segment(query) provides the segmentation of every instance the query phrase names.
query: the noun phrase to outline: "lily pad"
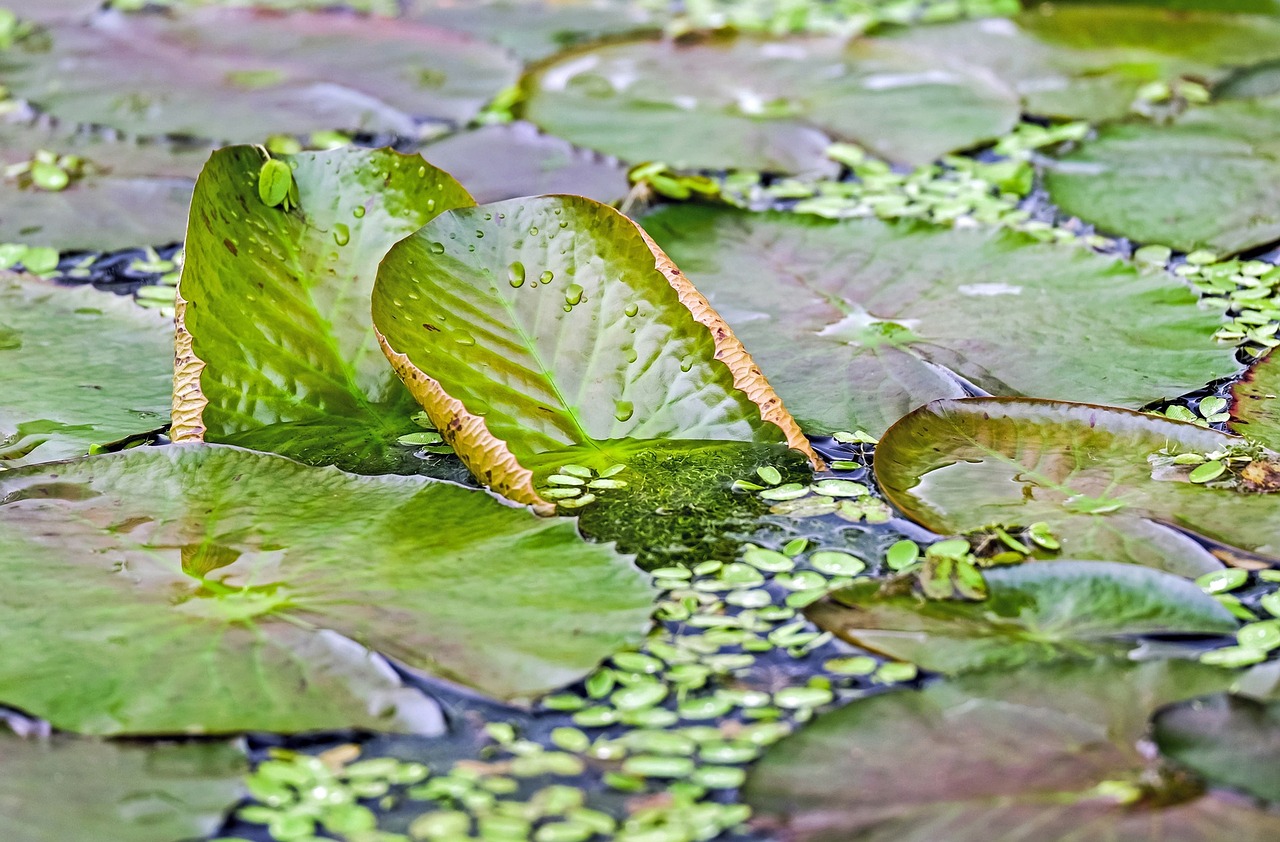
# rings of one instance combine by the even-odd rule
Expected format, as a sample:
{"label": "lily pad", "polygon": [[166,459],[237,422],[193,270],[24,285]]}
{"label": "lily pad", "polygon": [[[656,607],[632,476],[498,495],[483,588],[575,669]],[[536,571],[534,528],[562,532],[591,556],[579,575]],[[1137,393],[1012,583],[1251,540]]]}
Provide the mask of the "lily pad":
{"label": "lily pad", "polygon": [[52,247],[61,250],[107,250],[177,242],[183,238],[194,181],[213,148],[205,144],[169,142],[111,142],[95,134],[59,132],[34,124],[0,122],[0,165],[6,166],[28,161],[39,150],[83,158],[82,175],[72,178],[68,187],[55,192],[21,184],[15,175],[0,182],[0,241]]}
{"label": "lily pad", "polygon": [[271,133],[302,133],[336,129],[416,135],[421,118],[461,125],[471,119],[493,95],[516,80],[517,66],[505,50],[460,34],[402,20],[318,12],[277,13],[265,10],[200,8],[145,15],[99,14],[83,22],[49,25],[46,38],[26,39],[0,55],[0,78],[12,93],[65,120],[106,126],[141,135],[173,134],[238,142],[260,141]]}
{"label": "lily pad", "polygon": [[1038,394],[1138,408],[1157,398],[1175,396],[1239,369],[1230,349],[1212,342],[1221,319],[1193,306],[1197,296],[1164,273],[1142,271],[1071,244],[1042,244],[1016,232],[942,228],[918,222],[831,221],[793,214],[761,214],[686,205],[657,212],[644,220],[645,227],[685,270],[775,380],[783,397],[808,433],[861,429],[877,435],[908,411],[932,399],[986,392],[1003,395]]}
{"label": "lily pad", "polygon": [[507,699],[524,699],[579,679],[609,653],[638,642],[647,626],[652,592],[634,566],[607,546],[582,542],[571,521],[541,519],[501,504],[482,492],[414,477],[360,477],[222,445],[185,445],[140,450],[0,474],[0,565],[4,565],[4,625],[0,632],[0,700],[66,729],[102,734],[262,731],[287,732],[354,727],[391,731],[438,731],[442,726],[435,703],[401,682],[365,645],[410,667]]}
{"label": "lily pad", "polygon": [[1037,662],[1102,655],[1122,656],[1137,645],[1137,636],[1155,634],[1233,634],[1239,625],[1230,613],[1193,583],[1165,573],[1124,564],[1060,560],[983,571],[990,595],[982,602],[924,600],[912,594],[885,594],[879,582],[863,581],[835,593],[831,600],[813,605],[807,612],[813,621],[858,646],[916,664],[924,669],[951,674],[990,667],[1009,668]]}
{"label": "lily pad", "polygon": [[86,288],[63,288],[41,281],[0,272],[0,420],[0,468],[85,454],[92,444],[104,444],[161,426],[167,421],[172,383],[173,330],[169,320],[135,306],[131,301]]}
{"label": "lily pad", "polygon": [[991,18],[906,28],[884,38],[926,66],[990,74],[1017,92],[1027,113],[1045,117],[1107,121],[1125,116],[1144,84],[1190,78],[1211,83],[1227,77],[1236,68],[1280,58],[1280,19],[1270,14],[1246,15],[1129,4],[1043,4],[1012,18]]}
{"label": "lily pad", "polygon": [[779,39],[718,35],[694,41],[644,40],[611,44],[561,56],[526,77],[525,118],[579,145],[635,162],[657,160],[682,168],[743,168],[779,172],[830,172],[834,165],[823,156],[831,139],[854,141],[886,159],[907,164],[927,163],[945,153],[978,145],[1004,134],[1018,121],[1017,97],[987,74],[936,65],[936,59],[879,39]]}
{"label": "lily pad", "polygon": [[431,469],[414,455],[417,448],[396,443],[401,436],[422,430],[410,418],[419,408],[380,353],[367,309],[377,265],[391,245],[448,208],[473,204],[469,195],[454,179],[419,158],[384,150],[346,149],[288,157],[300,204],[292,211],[266,205],[259,196],[259,173],[267,158],[261,148],[240,146],[217,151],[200,177],[194,197],[179,297],[180,340],[173,433],[175,441],[208,440],[281,453],[311,464],[331,464],[360,473],[410,473]]}
{"label": "lily pad", "polygon": [[491,202],[520,197],[556,193],[582,195],[608,204],[626,196],[630,188],[626,167],[615,159],[575,147],[566,141],[540,132],[530,124],[518,121],[510,124],[494,125],[457,133],[423,147],[420,153],[434,165],[454,175],[480,203]]}
{"label": "lily pad", "polygon": [[1189,662],[1163,661],[1138,664],[1102,661],[1092,663],[1033,667],[1010,673],[977,673],[915,691],[889,693],[861,700],[823,717],[774,746],[751,774],[745,793],[762,823],[789,840],[884,842],[964,842],[1022,838],[1045,842],[1103,838],[1115,842],[1266,842],[1280,835],[1280,815],[1229,793],[1203,792],[1193,778],[1153,756],[1143,743],[1149,716],[1162,706],[1223,689],[1231,674]]}
{"label": "lily pad", "polygon": [[1187,251],[1204,248],[1227,254],[1241,251],[1280,239],[1280,216],[1271,187],[1280,176],[1280,97],[1259,100],[1226,102],[1187,111],[1173,125],[1121,124],[1101,128],[1097,137],[1063,157],[1046,172],[1045,184],[1058,207],[1112,234],[1122,235],[1139,242],[1164,244]]}
{"label": "lily pad", "polygon": [[160,744],[109,742],[55,736],[48,739],[25,739],[3,734],[0,738],[0,837],[15,842],[63,842],[70,839],[99,839],[114,842],[152,842],[206,837],[218,830],[224,815],[243,795],[242,778],[249,768],[242,750],[229,742],[195,742]]}
{"label": "lily pad", "polygon": [[1164,711],[1155,719],[1154,740],[1165,755],[1194,770],[1214,784],[1235,789],[1272,802],[1280,802],[1280,702],[1266,703],[1238,696],[1220,694],[1208,698],[1187,702]]}
{"label": "lily pad", "polygon": [[1211,452],[1241,443],[1242,439],[1187,423],[1115,408],[1041,400],[971,399],[937,401],[908,414],[885,434],[877,448],[876,477],[888,499],[911,518],[941,533],[962,532],[992,523],[1027,524],[1044,520],[1061,539],[1063,554],[1069,557],[1139,563],[1187,576],[1199,575],[1218,566],[1205,550],[1179,533],[1183,529],[1247,551],[1273,557],[1280,554],[1280,497],[1191,483],[1191,466],[1168,465],[1158,454]]}
{"label": "lily pad", "polygon": [[500,44],[526,61],[543,59],[575,44],[621,34],[660,27],[651,11],[629,0],[465,0],[411,0],[407,4],[406,18],[462,32]]}
{"label": "lily pad", "polygon": [[608,207],[577,196],[549,196],[450,210],[395,246],[380,266],[373,296],[373,318],[389,360],[478,480],[512,499],[550,511],[550,503],[534,490],[533,462],[544,454],[621,439],[704,439],[787,444],[812,456],[805,439],[753,361],[713,309],[632,221]]}
{"label": "lily pad", "polygon": [[1259,442],[1274,450],[1280,450],[1280,354],[1271,352],[1254,363],[1242,379],[1232,387],[1231,421],[1229,425],[1233,431],[1252,440]]}

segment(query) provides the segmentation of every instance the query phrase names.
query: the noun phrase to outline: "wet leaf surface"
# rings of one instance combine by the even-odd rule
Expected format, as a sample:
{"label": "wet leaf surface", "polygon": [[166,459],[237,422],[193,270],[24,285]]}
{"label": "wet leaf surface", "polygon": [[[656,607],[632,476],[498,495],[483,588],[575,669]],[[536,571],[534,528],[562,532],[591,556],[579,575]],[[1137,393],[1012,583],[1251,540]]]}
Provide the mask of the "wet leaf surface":
{"label": "wet leaf surface", "polygon": [[607,547],[581,542],[571,521],[542,519],[500,504],[484,493],[414,477],[363,478],[228,447],[183,444],[0,474],[0,564],[5,565],[4,609],[8,618],[0,637],[0,701],[49,720],[56,727],[101,734],[261,731],[290,732],[348,727],[435,733],[443,726],[434,701],[407,686],[363,645],[429,674],[471,686],[500,699],[525,698],[572,682],[618,648],[638,641],[647,625],[651,591],[633,564]]}
{"label": "wet leaf surface", "polygon": [[1138,636],[1156,634],[1233,634],[1239,624],[1227,610],[1189,581],[1162,572],[1123,564],[1063,560],[1039,562],[983,571],[990,595],[983,602],[925,600],[913,594],[893,595],[882,592],[882,582],[859,582],[808,609],[810,619],[858,646],[916,664],[927,670],[949,674],[993,667],[1007,669],[1032,663],[1102,655],[1122,656],[1139,645]]}
{"label": "wet leaf surface", "polygon": [[438,28],[385,18],[315,12],[277,13],[247,9],[194,8],[162,15],[101,14],[84,23],[50,25],[47,38],[29,39],[0,54],[0,79],[14,94],[67,121],[109,126],[141,135],[173,134],[254,143],[274,132],[299,133],[334,129],[415,135],[420,118],[461,125],[473,117],[490,97],[516,80],[516,64],[501,48]]}
{"label": "wet leaf surface", "polygon": [[706,439],[806,445],[762,375],[694,289],[677,289],[682,282],[663,254],[654,252],[633,222],[608,207],[576,197],[540,197],[447,212],[393,248],[380,267],[373,302],[374,321],[395,367],[478,479],[520,502],[546,503],[532,492],[530,463],[538,454],[617,439]]}
{"label": "wet leaf surface", "polygon": [[1101,838],[1119,842],[1205,842],[1227,838],[1243,842],[1265,842],[1280,832],[1280,816],[1224,792],[1201,793],[1194,779],[1152,758],[1141,745],[1151,714],[1165,705],[1223,689],[1231,674],[1188,662],[1161,661],[1133,664],[1106,661],[1026,668],[1016,673],[979,673],[931,685],[922,691],[894,692],[859,701],[821,718],[773,748],[749,778],[745,797],[783,839],[876,842],[1001,840],[1024,837],[1046,842]]}
{"label": "wet leaf surface", "polygon": [[173,335],[170,320],[138,308],[133,302],[85,288],[61,288],[43,281],[0,272],[0,468],[83,455],[92,444],[104,444],[166,424],[172,383]]}
{"label": "wet leaf surface", "polygon": [[478,202],[485,203],[521,197],[555,193],[580,195],[602,202],[615,202],[625,197],[630,188],[625,167],[615,159],[577,148],[563,140],[540,132],[529,123],[516,122],[510,124],[489,126],[457,133],[423,147],[419,152],[432,164],[450,173],[461,182]]}
{"label": "wet leaf surface", "polygon": [[1208,698],[1184,703],[1161,712],[1155,720],[1154,740],[1165,755],[1194,770],[1215,785],[1231,788],[1273,802],[1280,802],[1280,700],[1267,703],[1240,696],[1220,694]]}
{"label": "wet leaf surface", "polygon": [[1190,481],[1191,466],[1168,464],[1158,453],[1203,453],[1230,447],[1243,440],[1190,424],[1113,408],[1039,400],[940,400],[911,413],[887,432],[877,450],[876,477],[891,502],[914,519],[941,533],[959,532],[993,523],[1018,524],[1046,521],[1060,538],[1065,556],[1138,563],[1193,577],[1218,566],[1203,549],[1162,522],[1271,558],[1280,555],[1280,497],[1196,484]]}
{"label": "wet leaf surface", "polygon": [[7,166],[29,161],[38,150],[83,158],[82,174],[72,178],[65,190],[45,191],[11,176],[0,181],[0,240],[35,246],[49,246],[64,251],[83,249],[114,249],[176,242],[183,239],[194,180],[213,149],[201,144],[111,142],[95,136],[47,129],[36,125],[0,122],[0,165]]}
{"label": "wet leaf surface", "polygon": [[205,837],[218,829],[223,815],[243,794],[242,777],[249,768],[244,754],[230,742],[206,742],[145,744],[74,739],[58,735],[47,739],[23,739],[0,732],[0,837],[17,842],[64,842],[69,839],[100,839],[115,842],[151,842]]}
{"label": "wet leaf surface", "polygon": [[1216,347],[1211,338],[1221,319],[1194,307],[1195,295],[1165,274],[1140,271],[1073,245],[1040,244],[1019,233],[941,228],[913,222],[888,223],[875,220],[826,221],[807,217],[686,206],[659,211],[643,220],[647,229],[718,309],[768,374],[804,428],[812,434],[860,428],[877,435],[906,412],[932,399],[966,395],[965,382],[997,395],[1038,394],[1138,408],[1155,399],[1178,394],[1239,369],[1228,347]]}
{"label": "wet leaf surface", "polygon": [[383,150],[350,149],[297,155],[289,160],[301,205],[293,212],[266,205],[259,196],[259,173],[267,158],[259,148],[240,146],[218,151],[197,184],[180,293],[187,303],[181,315],[196,362],[180,365],[174,431],[175,440],[207,440],[278,452],[311,464],[331,464],[360,473],[417,473],[437,470],[397,439],[422,429],[410,419],[419,408],[380,353],[367,308],[377,266],[390,246],[447,208],[472,204],[470,196],[448,174],[430,167],[421,158]]}
{"label": "wet leaf surface", "polygon": [[1270,187],[1280,175],[1280,99],[1272,98],[1254,101],[1227,102],[1189,110],[1168,127],[1138,123],[1102,127],[1097,135],[1050,167],[1044,180],[1052,198],[1066,213],[1073,214],[1107,232],[1140,242],[1165,244],[1188,252],[1203,247],[1222,253],[1236,253],[1280,238],[1280,219]]}
{"label": "wet leaf surface", "polygon": [[608,45],[566,55],[538,69],[525,83],[530,95],[523,111],[528,120],[579,145],[614,155],[633,163],[658,159],[672,166],[694,168],[742,168],[781,172],[832,172],[833,166],[823,155],[831,139],[851,140],[890,160],[912,164],[927,163],[941,154],[978,145],[1010,130],[1019,115],[1015,97],[987,75],[956,68],[935,69],[932,56],[920,57],[883,40],[797,39],[780,40],[726,35],[696,42],[644,40]]}

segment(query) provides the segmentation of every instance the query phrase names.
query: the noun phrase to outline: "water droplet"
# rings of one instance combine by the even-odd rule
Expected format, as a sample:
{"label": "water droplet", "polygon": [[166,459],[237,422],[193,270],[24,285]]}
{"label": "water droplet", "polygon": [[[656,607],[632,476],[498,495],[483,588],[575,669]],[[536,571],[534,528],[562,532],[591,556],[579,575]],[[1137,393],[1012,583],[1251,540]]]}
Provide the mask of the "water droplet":
{"label": "water droplet", "polygon": [[483,214],[483,219],[486,221],[491,221],[493,218],[492,214],[485,212],[487,213]]}
{"label": "water droplet", "polygon": [[568,227],[568,223],[567,220],[561,220],[559,223],[559,228],[564,229]]}
{"label": "water droplet", "polygon": [[418,169],[418,177],[425,177],[427,172],[425,166],[420,166]]}
{"label": "water droplet", "polygon": [[629,348],[625,355],[628,362],[632,363],[636,362],[638,358],[638,354],[634,348]]}
{"label": "water droplet", "polygon": [[627,421],[634,415],[634,403],[626,401],[617,401],[615,405],[615,417],[618,421],[623,422]]}
{"label": "water droplet", "polygon": [[453,335],[454,341],[461,345],[470,346],[475,344],[475,339],[471,334],[465,331],[455,331]]}
{"label": "water droplet", "polygon": [[562,309],[567,313],[572,311],[572,305],[571,305],[567,303],[563,305]]}
{"label": "water droplet", "polygon": [[430,246],[431,252],[435,254],[443,254],[445,250],[445,246],[439,242],[433,242]]}
{"label": "water droplet", "polygon": [[539,232],[539,229],[535,226],[531,226],[528,233],[532,236],[536,236]]}
{"label": "water droplet", "polygon": [[686,372],[690,371],[693,365],[693,359],[691,356],[687,356],[682,359],[680,366],[681,372]]}
{"label": "water droplet", "polygon": [[358,219],[365,217],[366,210],[364,206],[356,206],[352,212],[354,217]]}
{"label": "water droplet", "polygon": [[627,317],[633,317],[637,315],[638,311],[638,305],[634,303],[627,305],[624,311]]}
{"label": "water droplet", "polygon": [[340,246],[345,246],[350,241],[350,231],[348,225],[341,223],[334,224],[333,233],[334,241]]}
{"label": "water droplet", "polygon": [[554,273],[548,270],[541,273],[539,277],[539,281],[543,284],[549,284],[554,278]]}
{"label": "water droplet", "polygon": [[536,280],[531,283],[531,289],[535,289],[538,288],[539,284]]}
{"label": "water droplet", "polygon": [[469,252],[474,253],[476,250],[476,245],[472,244],[468,246],[468,248]]}
{"label": "water droplet", "polygon": [[555,215],[559,215],[563,212],[561,208],[556,208],[552,211]]}
{"label": "water droplet", "polygon": [[524,266],[521,262],[517,261],[510,264],[508,271],[509,282],[512,288],[519,288],[524,284],[526,276],[526,271]]}
{"label": "water droplet", "polygon": [[433,210],[436,204],[435,199],[428,199],[426,204],[427,210]]}
{"label": "water droplet", "polygon": [[479,238],[483,238],[484,234],[483,230],[481,230],[477,229],[476,233],[476,237]]}
{"label": "water droplet", "polygon": [[570,305],[577,305],[582,300],[584,291],[582,286],[575,283],[568,286],[565,295],[566,302]]}

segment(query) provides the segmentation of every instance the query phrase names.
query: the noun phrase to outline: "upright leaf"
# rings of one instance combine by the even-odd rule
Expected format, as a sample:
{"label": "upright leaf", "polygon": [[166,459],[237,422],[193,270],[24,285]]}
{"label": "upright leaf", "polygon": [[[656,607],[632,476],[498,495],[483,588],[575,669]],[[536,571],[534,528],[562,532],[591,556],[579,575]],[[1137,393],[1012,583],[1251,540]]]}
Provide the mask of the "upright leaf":
{"label": "upright leaf", "polygon": [[1280,354],[1271,352],[1255,362],[1242,379],[1232,387],[1231,421],[1230,426],[1233,431],[1276,450],[1280,450]]}
{"label": "upright leaf", "polygon": [[0,468],[85,454],[92,444],[103,444],[162,426],[166,420],[172,381],[173,333],[169,321],[134,305],[131,301],[87,288],[64,289],[46,282],[0,272]]}
{"label": "upright leaf", "polygon": [[534,488],[534,468],[558,461],[553,452],[570,448],[607,450],[607,441],[626,439],[705,439],[786,444],[810,454],[807,443],[756,365],[715,311],[634,223],[611,208],[579,197],[551,195],[447,212],[395,246],[381,265],[373,297],[373,316],[385,350],[399,374],[477,478],[512,499],[551,509]]}
{"label": "upright leaf", "polygon": [[706,207],[685,206],[660,211],[644,221],[656,240],[680,264],[775,379],[781,394],[806,430],[814,434],[860,428],[877,435],[908,411],[935,398],[962,397],[972,388],[999,395],[1044,395],[1138,408],[1157,398],[1175,396],[1239,369],[1230,348],[1212,342],[1220,317],[1194,308],[1195,294],[1167,274],[1138,270],[1074,245],[1037,243],[1025,235],[1000,231],[943,228],[916,222],[831,221],[790,214],[756,214]]}
{"label": "upright leaf", "polygon": [[395,444],[400,436],[420,430],[410,419],[418,407],[381,356],[368,314],[368,300],[378,263],[391,245],[448,208],[473,204],[469,194],[448,175],[416,157],[385,150],[347,149],[288,157],[300,205],[294,211],[268,205],[259,197],[259,172],[268,158],[260,147],[238,146],[215,152],[197,183],[186,244],[186,259],[179,287],[179,354],[173,415],[175,440],[231,443],[287,455],[310,464],[330,464],[361,473],[410,473],[426,469],[412,448]]}
{"label": "upright leaf", "polygon": [[1159,571],[1106,562],[1051,561],[987,570],[984,576],[990,595],[980,602],[924,600],[913,595],[886,594],[878,581],[858,582],[807,610],[812,620],[856,645],[939,672],[954,673],[993,667],[1008,669],[1030,663],[1104,654],[1120,656],[1137,646],[1136,636],[1155,634],[1233,634],[1239,624],[1226,609],[1191,582]]}
{"label": "upright leaf", "polygon": [[434,701],[407,686],[366,646],[413,668],[506,699],[523,700],[578,679],[613,651],[637,642],[648,625],[652,591],[633,565],[609,546],[582,542],[571,521],[540,519],[476,491],[414,477],[357,477],[329,468],[310,468],[284,458],[214,444],[142,449],[0,474],[0,573],[7,584],[0,596],[0,702],[47,719],[57,728],[100,734],[221,733],[246,730],[288,732],[351,727],[433,733],[444,727]]}
{"label": "upright leaf", "polygon": [[888,693],[866,698],[825,716],[774,746],[751,774],[745,792],[762,828],[788,840],[883,842],[983,842],[1018,839],[1052,842],[1104,839],[1114,842],[1266,842],[1280,835],[1280,812],[1264,809],[1231,794],[1203,790],[1196,780],[1154,753],[1144,744],[1149,717],[1162,706],[1225,689],[1231,673],[1191,662],[1155,661],[1137,664],[1102,660],[1090,663],[1033,667],[1011,673],[984,672],[930,685],[925,690]]}
{"label": "upright leaf", "polygon": [[1139,563],[1192,577],[1219,567],[1206,551],[1179,531],[1189,531],[1263,556],[1280,557],[1280,495],[1247,493],[1225,485],[1207,485],[1190,481],[1194,465],[1170,464],[1176,454],[1205,454],[1241,444],[1242,439],[1186,423],[1114,408],[1040,400],[972,399],[936,401],[906,416],[884,435],[876,452],[876,477],[887,498],[914,520],[942,533],[961,532],[995,523],[1024,525],[1045,520],[1061,539],[1063,553],[1069,557]]}

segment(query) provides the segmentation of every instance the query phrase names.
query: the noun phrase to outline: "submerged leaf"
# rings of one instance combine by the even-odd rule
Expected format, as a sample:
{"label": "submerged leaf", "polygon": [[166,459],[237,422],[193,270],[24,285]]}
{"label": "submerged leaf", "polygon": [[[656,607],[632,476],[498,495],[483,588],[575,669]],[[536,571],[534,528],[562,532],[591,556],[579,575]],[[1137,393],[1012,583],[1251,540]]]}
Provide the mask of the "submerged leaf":
{"label": "submerged leaf", "polygon": [[297,190],[299,207],[291,212],[272,207],[260,197],[260,170],[270,162],[261,148],[242,146],[218,150],[202,173],[196,189],[179,292],[179,355],[173,416],[175,441],[209,440],[281,453],[311,464],[331,464],[360,473],[411,473],[434,470],[398,439],[421,429],[410,418],[419,409],[380,353],[366,307],[377,266],[391,245],[446,209],[473,203],[463,188],[446,173],[429,166],[421,158],[384,150],[349,149],[296,155],[273,163],[292,170],[289,180]]}
{"label": "submerged leaf", "polygon": [[534,463],[569,447],[607,451],[604,442],[622,439],[703,439],[786,444],[811,455],[808,444],[751,358],[716,313],[635,224],[611,208],[579,197],[551,195],[447,212],[395,246],[381,265],[373,295],[373,318],[389,360],[478,480],[512,499],[551,510],[534,488]]}
{"label": "submerged leaf", "polygon": [[833,138],[852,141],[889,160],[916,165],[996,138],[1011,129],[1019,117],[1016,96],[988,74],[959,67],[937,68],[937,57],[901,48],[888,39],[770,39],[744,35],[613,43],[563,55],[537,69],[524,83],[529,92],[523,115],[538,125],[577,144],[637,163],[656,159],[676,168],[742,168],[781,172],[833,171],[834,165],[825,158],[825,148]]}
{"label": "submerged leaf", "polygon": [[881,592],[881,582],[859,582],[834,594],[831,601],[814,604],[807,613],[818,625],[861,647],[913,663],[925,669],[948,674],[992,667],[1005,669],[1036,662],[1103,654],[1122,655],[1136,645],[1131,636],[1154,634],[1233,634],[1239,624],[1227,610],[1191,582],[1162,572],[1108,562],[1054,561],[1034,562],[984,572],[990,595],[984,602],[935,601]]}
{"label": "submerged leaf", "polygon": [[283,458],[209,444],[146,449],[0,474],[0,572],[7,584],[0,598],[6,620],[0,630],[0,701],[46,719],[59,728],[102,734],[262,731],[289,732],[350,727],[435,733],[443,726],[434,701],[407,686],[365,646],[431,675],[466,684],[503,699],[527,698],[578,679],[610,653],[638,641],[647,625],[652,592],[634,566],[606,546],[581,542],[571,521],[541,519],[502,505],[484,493],[414,477],[357,477],[328,468],[309,468]]}
{"label": "submerged leaf", "polygon": [[646,218],[645,225],[751,349],[805,429],[812,434],[859,428],[877,435],[909,410],[936,398],[965,396],[970,387],[1000,395],[1041,394],[1138,408],[1157,398],[1175,396],[1239,369],[1230,348],[1216,346],[1211,338],[1221,319],[1194,307],[1195,294],[1164,273],[1141,271],[1073,245],[1037,243],[1023,234],[985,230],[947,229],[916,222],[887,223],[877,220],[829,221],[791,214],[751,214],[740,211],[688,206],[663,210]]}
{"label": "submerged leaf", "polygon": [[1280,175],[1280,97],[1254,101],[1226,102],[1187,111],[1172,125],[1118,124],[1101,128],[1096,138],[1084,143],[1048,169],[1044,181],[1053,201],[1066,213],[1075,215],[1108,233],[1141,242],[1165,244],[1188,252],[1202,247],[1230,254],[1280,239],[1280,219],[1273,188]]}
{"label": "submerged leaf", "polygon": [[0,58],[4,81],[13,94],[68,122],[109,126],[140,135],[174,134],[239,142],[258,142],[271,133],[303,133],[335,129],[416,135],[418,120],[425,117],[461,124],[473,118],[490,97],[515,81],[517,67],[503,49],[455,33],[407,21],[370,16],[316,12],[282,13],[249,9],[199,8],[129,16],[109,12],[78,22],[52,24],[38,44],[18,43]]}
{"label": "submerged leaf", "polygon": [[69,840],[109,840],[113,842],[150,842],[207,837],[217,831],[227,810],[231,809],[243,794],[242,778],[249,766],[241,750],[228,742],[198,742],[153,744],[110,742],[54,736],[46,739],[23,739],[0,732],[0,838],[14,842],[65,842]]}
{"label": "submerged leaf", "polygon": [[1143,743],[1149,717],[1164,705],[1225,689],[1231,674],[1192,662],[1160,661],[1135,664],[1103,660],[1090,663],[1028,667],[1013,673],[984,672],[930,685],[925,690],[888,693],[862,699],[825,716],[775,745],[752,773],[744,793],[765,826],[788,840],[883,842],[982,842],[995,839],[1033,839],[1038,842],[1104,838],[1113,842],[1266,842],[1280,835],[1280,813],[1263,810],[1229,793],[1203,792],[1192,777],[1154,757]]}
{"label": "submerged leaf", "polygon": [[1233,788],[1272,802],[1280,803],[1280,700],[1267,703],[1243,697],[1219,694],[1209,698],[1187,702],[1162,712],[1156,719],[1153,738],[1163,753],[1194,770],[1215,785]]}
{"label": "submerged leaf", "polygon": [[1029,399],[938,400],[907,415],[882,437],[876,453],[876,477],[888,499],[911,518],[941,533],[958,533],[996,523],[1049,523],[1067,557],[1137,563],[1193,577],[1221,567],[1203,547],[1183,534],[1184,530],[1254,553],[1280,556],[1280,496],[1247,493],[1227,487],[1192,484],[1189,466],[1168,464],[1177,453],[1203,453],[1232,447],[1243,440],[1187,423],[1115,408]]}
{"label": "submerged leaf", "polygon": [[87,288],[64,289],[45,282],[0,272],[0,468],[85,454],[92,444],[104,444],[166,424],[172,381],[173,332],[170,321],[138,307],[131,301]]}

